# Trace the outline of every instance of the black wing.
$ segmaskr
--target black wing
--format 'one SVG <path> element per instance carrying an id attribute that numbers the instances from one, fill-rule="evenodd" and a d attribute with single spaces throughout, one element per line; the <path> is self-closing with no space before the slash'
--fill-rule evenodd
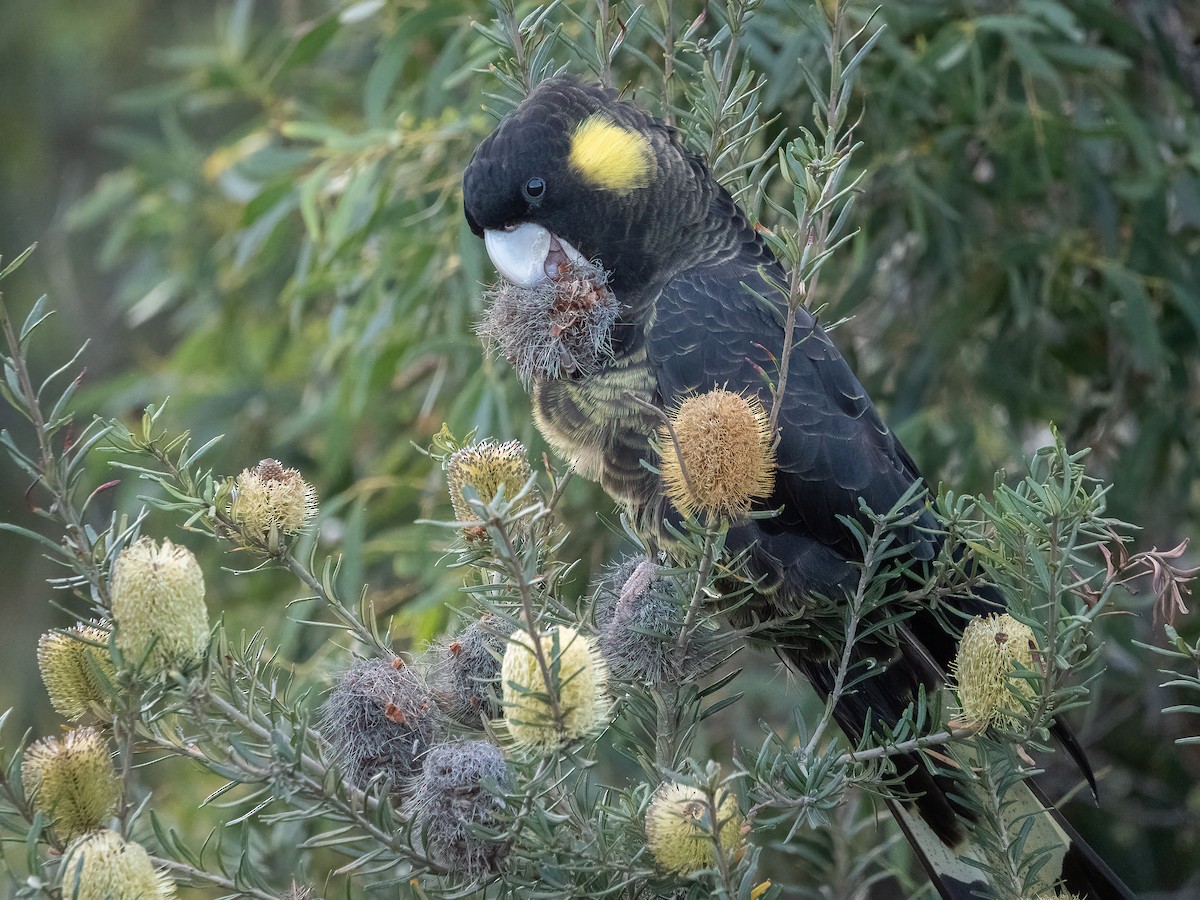
<path id="1" fill-rule="evenodd" d="M 876 512 L 887 512 L 921 476 L 876 411 L 869 397 L 833 343 L 805 309 L 797 314 L 786 388 L 779 416 L 778 476 L 775 493 L 762 508 L 783 508 L 782 516 L 759 523 L 765 532 L 783 531 L 814 540 L 850 560 L 858 553 L 851 534 L 838 517 L 860 517 L 860 499 Z M 719 387 L 758 394 L 767 410 L 773 404 L 767 380 L 777 382 L 784 341 L 785 313 L 780 291 L 757 268 L 731 263 L 687 270 L 670 281 L 657 301 L 647 335 L 648 353 L 662 402 L 669 408 L 687 396 Z M 937 540 L 915 533 L 905 537 L 917 543 L 913 554 L 922 559 L 932 557 Z M 766 273 L 768 277 L 783 276 L 777 269 Z M 935 526 L 932 515 L 922 525 Z"/>

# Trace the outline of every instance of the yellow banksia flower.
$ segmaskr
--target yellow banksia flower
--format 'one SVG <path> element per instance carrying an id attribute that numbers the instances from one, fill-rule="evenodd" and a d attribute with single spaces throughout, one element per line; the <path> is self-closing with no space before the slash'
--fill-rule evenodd
<path id="1" fill-rule="evenodd" d="M 550 751 L 599 729 L 607 719 L 609 708 L 607 696 L 607 668 L 594 640 L 567 626 L 557 626 L 539 634 L 539 641 L 553 684 L 548 686 L 535 652 L 533 640 L 528 632 L 519 630 L 510 637 L 501 666 L 502 696 L 509 731 L 517 744 L 524 748 Z M 559 718 L 556 722 L 551 695 L 557 703 Z"/>
<path id="2" fill-rule="evenodd" d="M 63 737 L 49 737 L 36 742 L 26 750 L 22 764 L 22 779 L 25 791 L 34 809 L 43 813 L 57 834 L 66 841 L 99 828 L 115 809 L 120 797 L 120 785 L 112 763 L 108 742 L 95 728 L 86 727 L 67 732 Z"/>
<path id="3" fill-rule="evenodd" d="M 701 513 L 724 518 L 737 518 L 747 513 L 753 501 L 768 497 L 774 488 L 776 464 L 768 416 L 758 399 L 721 388 L 685 399 L 670 418 L 671 428 L 660 428 L 660 470 L 666 494 L 675 509 L 685 516 L 695 516 Z"/>
<path id="4" fill-rule="evenodd" d="M 503 485 L 505 500 L 511 500 L 524 486 L 532 475 L 525 446 L 517 440 L 501 443 L 488 439 L 461 448 L 451 455 L 448 462 L 448 483 L 450 497 L 455 517 L 460 521 L 471 521 L 477 518 L 463 492 L 469 485 L 483 502 L 490 502 Z M 530 496 L 521 508 L 533 502 Z"/>
<path id="5" fill-rule="evenodd" d="M 956 682 L 959 704 L 964 719 L 982 728 L 994 724 L 1009 730 L 1019 727 L 1018 715 L 1024 712 L 1020 697 L 1034 699 L 1037 690 L 1029 680 L 1017 674 L 1017 664 L 1028 670 L 1035 670 L 1033 655 L 1037 645 L 1032 629 L 1007 614 L 992 614 L 985 617 L 976 617 L 965 628 L 951 670 Z"/>
<path id="6" fill-rule="evenodd" d="M 116 674 L 108 647 L 109 635 L 108 631 L 95 625 L 80 623 L 65 631 L 51 631 L 42 635 L 38 642 L 37 659 L 42 679 L 54 709 L 68 720 L 77 721 L 90 712 L 107 719 L 106 709 L 109 701 L 106 683 L 111 684 Z"/>
<path id="7" fill-rule="evenodd" d="M 139 844 L 127 841 L 112 830 L 99 830 L 81 837 L 68 847 L 62 867 L 62 896 L 76 900 L 114 900 L 118 898 L 133 900 L 156 900 L 176 897 L 175 884 L 168 874 L 155 869 L 147 851 Z"/>
<path id="8" fill-rule="evenodd" d="M 284 535 L 294 535 L 308 525 L 317 512 L 316 492 L 296 468 L 286 468 L 277 460 L 268 458 L 261 461 L 254 467 L 243 470 L 235 480 L 235 490 L 229 510 L 230 516 L 250 533 L 268 540 Z"/>
<path id="9" fill-rule="evenodd" d="M 698 788 L 667 781 L 656 791 L 647 811 L 645 823 L 648 845 L 654 858 L 664 870 L 687 875 L 713 866 L 715 862 L 712 822 L 707 818 L 710 810 L 705 793 Z M 736 853 L 742 846 L 742 819 L 735 796 L 724 789 L 718 797 L 716 823 L 721 849 L 728 854 Z"/>
<path id="10" fill-rule="evenodd" d="M 164 540 L 161 548 L 150 538 L 142 538 L 121 553 L 114 564 L 111 581 L 111 607 L 116 630 L 116 644 L 128 663 L 139 664 L 144 658 L 150 668 L 159 670 L 186 665 L 200 660 L 207 646 L 209 632 L 203 574 L 195 556 L 186 548 Z"/>

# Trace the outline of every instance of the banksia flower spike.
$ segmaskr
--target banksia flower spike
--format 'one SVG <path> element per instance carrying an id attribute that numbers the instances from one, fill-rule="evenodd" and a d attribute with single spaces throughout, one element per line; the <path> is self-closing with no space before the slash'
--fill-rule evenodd
<path id="1" fill-rule="evenodd" d="M 56 833 L 67 841 L 101 827 L 116 807 L 120 797 L 120 784 L 112 764 L 109 745 L 99 731 L 89 727 L 67 732 L 62 738 L 50 737 L 34 743 L 26 750 L 22 764 L 22 779 L 25 791 L 34 809 L 43 813 Z"/>
<path id="2" fill-rule="evenodd" d="M 273 553 L 282 546 L 282 537 L 296 534 L 309 524 L 317 512 L 316 490 L 303 477 L 297 469 L 284 467 L 278 460 L 268 458 L 261 461 L 255 466 L 244 470 L 236 478 L 229 516 L 249 534 L 264 540 Z"/>
<path id="3" fill-rule="evenodd" d="M 420 839 L 427 847 L 431 857 L 451 870 L 470 875 L 477 875 L 496 870 L 508 850 L 507 845 L 486 839 L 472 832 L 472 827 L 496 828 L 505 805 L 503 797 L 489 791 L 488 784 L 502 793 L 510 788 L 509 769 L 499 748 L 485 740 L 473 740 L 441 744 L 430 750 L 424 758 L 422 776 L 416 784 L 409 806 L 412 813 L 415 839 Z"/>
<path id="4" fill-rule="evenodd" d="M 37 657 L 40 673 L 53 707 L 59 714 L 72 721 L 76 721 L 91 713 L 107 719 L 106 708 L 109 702 L 107 685 L 112 683 L 116 673 L 108 646 L 110 632 L 95 625 L 80 623 L 65 631 L 53 631 L 43 634 L 38 642 Z"/>
<path id="5" fill-rule="evenodd" d="M 532 475 L 525 445 L 516 441 L 501 443 L 488 439 L 461 448 L 451 455 L 447 464 L 449 493 L 455 517 L 460 521 L 476 520 L 477 516 L 467 499 L 465 490 L 469 485 L 483 502 L 488 503 L 493 499 L 499 488 L 503 485 L 505 501 L 509 501 L 520 492 Z M 528 495 L 514 512 L 531 505 L 533 498 Z M 474 530 L 467 528 L 468 537 L 474 536 Z"/>
<path id="6" fill-rule="evenodd" d="M 660 470 L 666 495 L 676 510 L 685 516 L 705 515 L 722 518 L 739 518 L 749 512 L 753 501 L 769 497 L 773 489 L 776 464 L 768 417 L 758 399 L 721 388 L 685 399 L 670 417 L 671 428 L 660 428 Z"/>
<path id="7" fill-rule="evenodd" d="M 1024 710 L 1019 697 L 1033 699 L 1037 692 L 1030 680 L 1017 674 L 1018 664 L 1025 669 L 1034 670 L 1035 637 L 1031 629 L 1008 614 L 993 614 L 985 617 L 976 617 L 965 628 L 951 670 L 956 682 L 958 699 L 963 718 L 980 728 L 995 725 L 1010 731 L 1020 726 L 1019 716 Z"/>
<path id="8" fill-rule="evenodd" d="M 513 632 L 506 649 L 501 669 L 503 703 L 509 731 L 517 745 L 525 749 L 550 751 L 596 731 L 606 722 L 609 709 L 606 665 L 593 640 L 566 626 L 557 626 L 539 634 L 540 649 L 550 675 L 548 684 L 529 633 L 524 631 Z"/>
<path id="9" fill-rule="evenodd" d="M 100 830 L 81 837 L 68 847 L 62 867 L 62 896 L 74 900 L 113 900 L 118 897 L 142 900 L 156 900 L 176 897 L 174 882 L 166 873 L 156 870 L 146 850 L 138 844 L 127 841 L 114 831 Z"/>
<path id="10" fill-rule="evenodd" d="M 150 538 L 142 538 L 122 552 L 114 564 L 111 580 L 111 608 L 116 630 L 116 644 L 128 663 L 139 664 L 144 660 L 149 668 L 159 671 L 189 665 L 199 660 L 206 650 L 209 634 L 203 574 L 195 557 L 188 549 L 165 540 L 160 548 Z"/>
<path id="11" fill-rule="evenodd" d="M 668 872 L 688 874 L 714 866 L 715 860 L 711 810 L 704 792 L 697 788 L 669 781 L 659 788 L 652 799 L 646 814 L 646 830 L 648 846 L 657 863 Z M 742 846 L 742 818 L 733 793 L 723 790 L 718 797 L 716 826 L 721 849 L 726 853 L 736 853 Z"/>
<path id="12" fill-rule="evenodd" d="M 321 709 L 323 729 L 333 747 L 336 760 L 349 780 L 362 788 L 381 776 L 397 790 L 420 770 L 422 756 L 441 736 L 443 729 L 442 715 L 424 680 L 398 657 L 391 660 L 371 659 L 357 662 L 344 672 Z"/>

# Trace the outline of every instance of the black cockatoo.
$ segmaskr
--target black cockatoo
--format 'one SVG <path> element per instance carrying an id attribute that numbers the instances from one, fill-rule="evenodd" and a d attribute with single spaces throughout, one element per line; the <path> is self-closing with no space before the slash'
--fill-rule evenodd
<path id="1" fill-rule="evenodd" d="M 775 374 L 785 341 L 785 272 L 735 202 L 674 130 L 605 87 L 558 76 L 543 83 L 479 145 L 463 177 L 465 215 L 505 282 L 533 291 L 575 263 L 593 263 L 602 270 L 616 304 L 602 354 L 525 366 L 537 426 L 553 448 L 624 506 L 636 528 L 652 542 L 662 537 L 661 522 L 669 515 L 653 442 L 663 420 L 652 408 L 672 410 L 686 397 L 719 388 L 759 397 L 766 409 L 774 402 L 762 373 Z M 922 477 L 823 328 L 802 308 L 794 331 L 795 347 L 778 418 L 777 472 L 772 493 L 757 505 L 778 514 L 734 523 L 726 539 L 730 553 L 742 553 L 762 588 L 748 606 L 760 619 L 790 616 L 813 595 L 839 596 L 858 576 L 859 545 L 841 517 L 861 518 L 860 501 L 879 513 L 891 509 Z M 867 722 L 895 723 L 923 686 L 935 690 L 956 649 L 958 634 L 941 620 L 918 614 L 907 623 L 920 647 L 902 641 L 880 674 L 863 682 L 835 709 L 839 724 L 854 741 Z M 985 875 L 957 858 L 969 842 L 969 830 L 948 796 L 949 785 L 915 758 L 897 762 L 916 801 L 890 804 L 944 898 L 966 898 L 987 890 Z M 1062 839 L 1054 864 L 1068 889 L 1088 898 L 1124 898 L 1132 895 L 1054 811 L 1041 814 Z M 776 650 L 823 694 L 830 692 L 837 664 L 827 649 L 780 641 Z M 905 537 L 918 566 L 938 551 L 937 519 L 928 508 Z M 958 599 L 964 618 L 998 607 L 1001 598 L 987 591 Z"/>

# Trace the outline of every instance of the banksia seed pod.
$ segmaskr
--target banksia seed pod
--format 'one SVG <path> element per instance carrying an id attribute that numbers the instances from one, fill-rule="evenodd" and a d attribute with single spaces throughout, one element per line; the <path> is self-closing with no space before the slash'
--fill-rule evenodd
<path id="1" fill-rule="evenodd" d="M 486 615 L 467 627 L 439 651 L 441 655 L 438 684 L 443 696 L 443 708 L 461 723 L 478 727 L 482 716 L 490 719 L 499 716 L 502 710 L 499 701 L 499 681 L 501 662 L 504 655 L 510 629 L 494 616 Z"/>
<path id="2" fill-rule="evenodd" d="M 203 574 L 191 550 L 164 540 L 160 549 L 150 538 L 143 538 L 121 552 L 114 565 L 111 578 L 111 608 L 116 630 L 116 644 L 128 663 L 139 664 L 145 659 L 150 669 L 161 670 L 193 664 L 202 657 L 207 646 L 209 633 Z"/>
<path id="3" fill-rule="evenodd" d="M 1029 680 L 1016 674 L 1018 665 L 1033 671 L 1036 642 L 1031 628 L 1007 614 L 992 614 L 985 617 L 976 617 L 965 627 L 951 671 L 957 684 L 958 699 L 963 718 L 980 727 L 996 725 L 1008 730 L 1020 727 L 1019 715 L 1024 708 L 1019 697 L 1033 699 L 1037 690 Z"/>
<path id="4" fill-rule="evenodd" d="M 487 782 L 502 793 L 510 789 L 510 776 L 503 754 L 493 743 L 482 740 L 445 743 L 432 748 L 424 758 L 422 776 L 418 781 L 410 801 L 415 839 L 419 838 L 436 861 L 454 871 L 469 875 L 478 875 L 497 870 L 508 850 L 507 845 L 488 840 L 473 833 L 472 826 L 495 829 L 505 805 L 504 798 L 488 791 Z"/>
<path id="5" fill-rule="evenodd" d="M 66 841 L 101 827 L 118 803 L 120 795 L 120 785 L 112 763 L 108 743 L 96 729 L 86 727 L 67 732 L 62 738 L 48 737 L 34 743 L 26 750 L 22 764 L 22 779 L 25 791 L 34 809 L 43 813 L 56 833 Z"/>
<path id="6" fill-rule="evenodd" d="M 598 630 L 598 643 L 612 676 L 617 680 L 655 685 L 685 683 L 698 677 L 720 662 L 719 639 L 708 627 L 700 626 L 694 630 L 686 647 L 681 651 L 677 644 L 685 619 L 686 598 L 679 598 L 679 583 L 664 575 L 655 561 L 639 556 L 623 563 L 602 578 L 595 592 L 595 618 Z"/>
<path id="7" fill-rule="evenodd" d="M 443 722 L 439 708 L 423 680 L 397 657 L 392 660 L 372 659 L 357 662 L 344 672 L 320 710 L 323 730 L 333 748 L 336 760 L 349 780 L 362 788 L 377 778 L 385 779 L 398 791 L 405 781 L 419 772 L 421 756 L 442 736 Z"/>
<path id="8" fill-rule="evenodd" d="M 689 874 L 714 865 L 713 823 L 709 820 L 710 809 L 704 791 L 690 786 L 671 782 L 663 784 L 656 792 L 647 811 L 645 825 L 648 845 L 654 858 L 663 869 L 674 873 Z M 723 790 L 718 797 L 716 826 L 718 830 L 720 846 L 725 853 L 734 853 L 742 847 L 742 818 L 733 793 Z"/>
<path id="9" fill-rule="evenodd" d="M 503 485 L 505 498 L 508 502 L 520 491 L 532 476 L 525 446 L 517 441 L 501 443 L 489 439 L 461 448 L 450 456 L 448 463 L 448 483 L 450 497 L 455 517 L 460 521 L 472 521 L 477 518 L 463 490 L 469 485 L 483 502 L 489 503 Z M 532 497 L 528 496 L 519 508 L 524 508 L 532 503 Z"/>
<path id="10" fill-rule="evenodd" d="M 612 332 L 620 311 L 619 301 L 607 285 L 607 274 L 600 268 L 585 261 L 563 262 L 556 276 L 532 286 L 520 286 L 501 279 L 487 294 L 488 305 L 477 329 L 490 353 L 497 353 L 508 361 L 527 390 L 536 379 L 553 379 L 569 375 L 578 376 L 593 373 L 613 357 Z"/>
<path id="11" fill-rule="evenodd" d="M 527 631 L 517 631 L 510 637 L 501 668 L 503 706 L 510 733 L 518 746 L 528 749 L 553 750 L 599 729 L 607 719 L 609 705 L 606 694 L 607 667 L 593 640 L 566 626 L 557 626 L 539 634 L 540 647 L 553 683 L 548 685 L 534 649 L 533 639 Z M 555 705 L 559 713 L 556 722 Z"/>
<path id="12" fill-rule="evenodd" d="M 78 839 L 68 847 L 62 867 L 62 896 L 74 900 L 113 900 L 117 898 L 136 898 L 140 900 L 156 900 L 176 897 L 174 881 L 166 873 L 156 870 L 146 850 L 138 844 L 127 841 L 114 831 L 102 830 L 90 833 Z"/>
<path id="13" fill-rule="evenodd" d="M 254 467 L 243 470 L 236 478 L 233 499 L 229 508 L 229 515 L 249 533 L 267 540 L 278 540 L 280 535 L 293 535 L 303 529 L 315 516 L 317 509 L 315 489 L 303 477 L 297 469 L 284 467 L 278 460 L 268 458 L 261 461 Z"/>
<path id="14" fill-rule="evenodd" d="M 660 428 L 660 470 L 666 495 L 676 510 L 685 516 L 707 515 L 725 518 L 739 518 L 748 512 L 753 501 L 770 496 L 774 485 L 776 462 L 767 414 L 758 399 L 721 389 L 687 398 L 670 417 L 671 428 Z"/>
<path id="15" fill-rule="evenodd" d="M 53 707 L 59 714 L 72 721 L 77 721 L 92 712 L 106 719 L 109 700 L 107 685 L 112 684 L 116 674 L 108 646 L 110 632 L 95 625 L 79 623 L 64 631 L 53 631 L 43 634 L 38 642 L 37 657 L 40 673 Z"/>

